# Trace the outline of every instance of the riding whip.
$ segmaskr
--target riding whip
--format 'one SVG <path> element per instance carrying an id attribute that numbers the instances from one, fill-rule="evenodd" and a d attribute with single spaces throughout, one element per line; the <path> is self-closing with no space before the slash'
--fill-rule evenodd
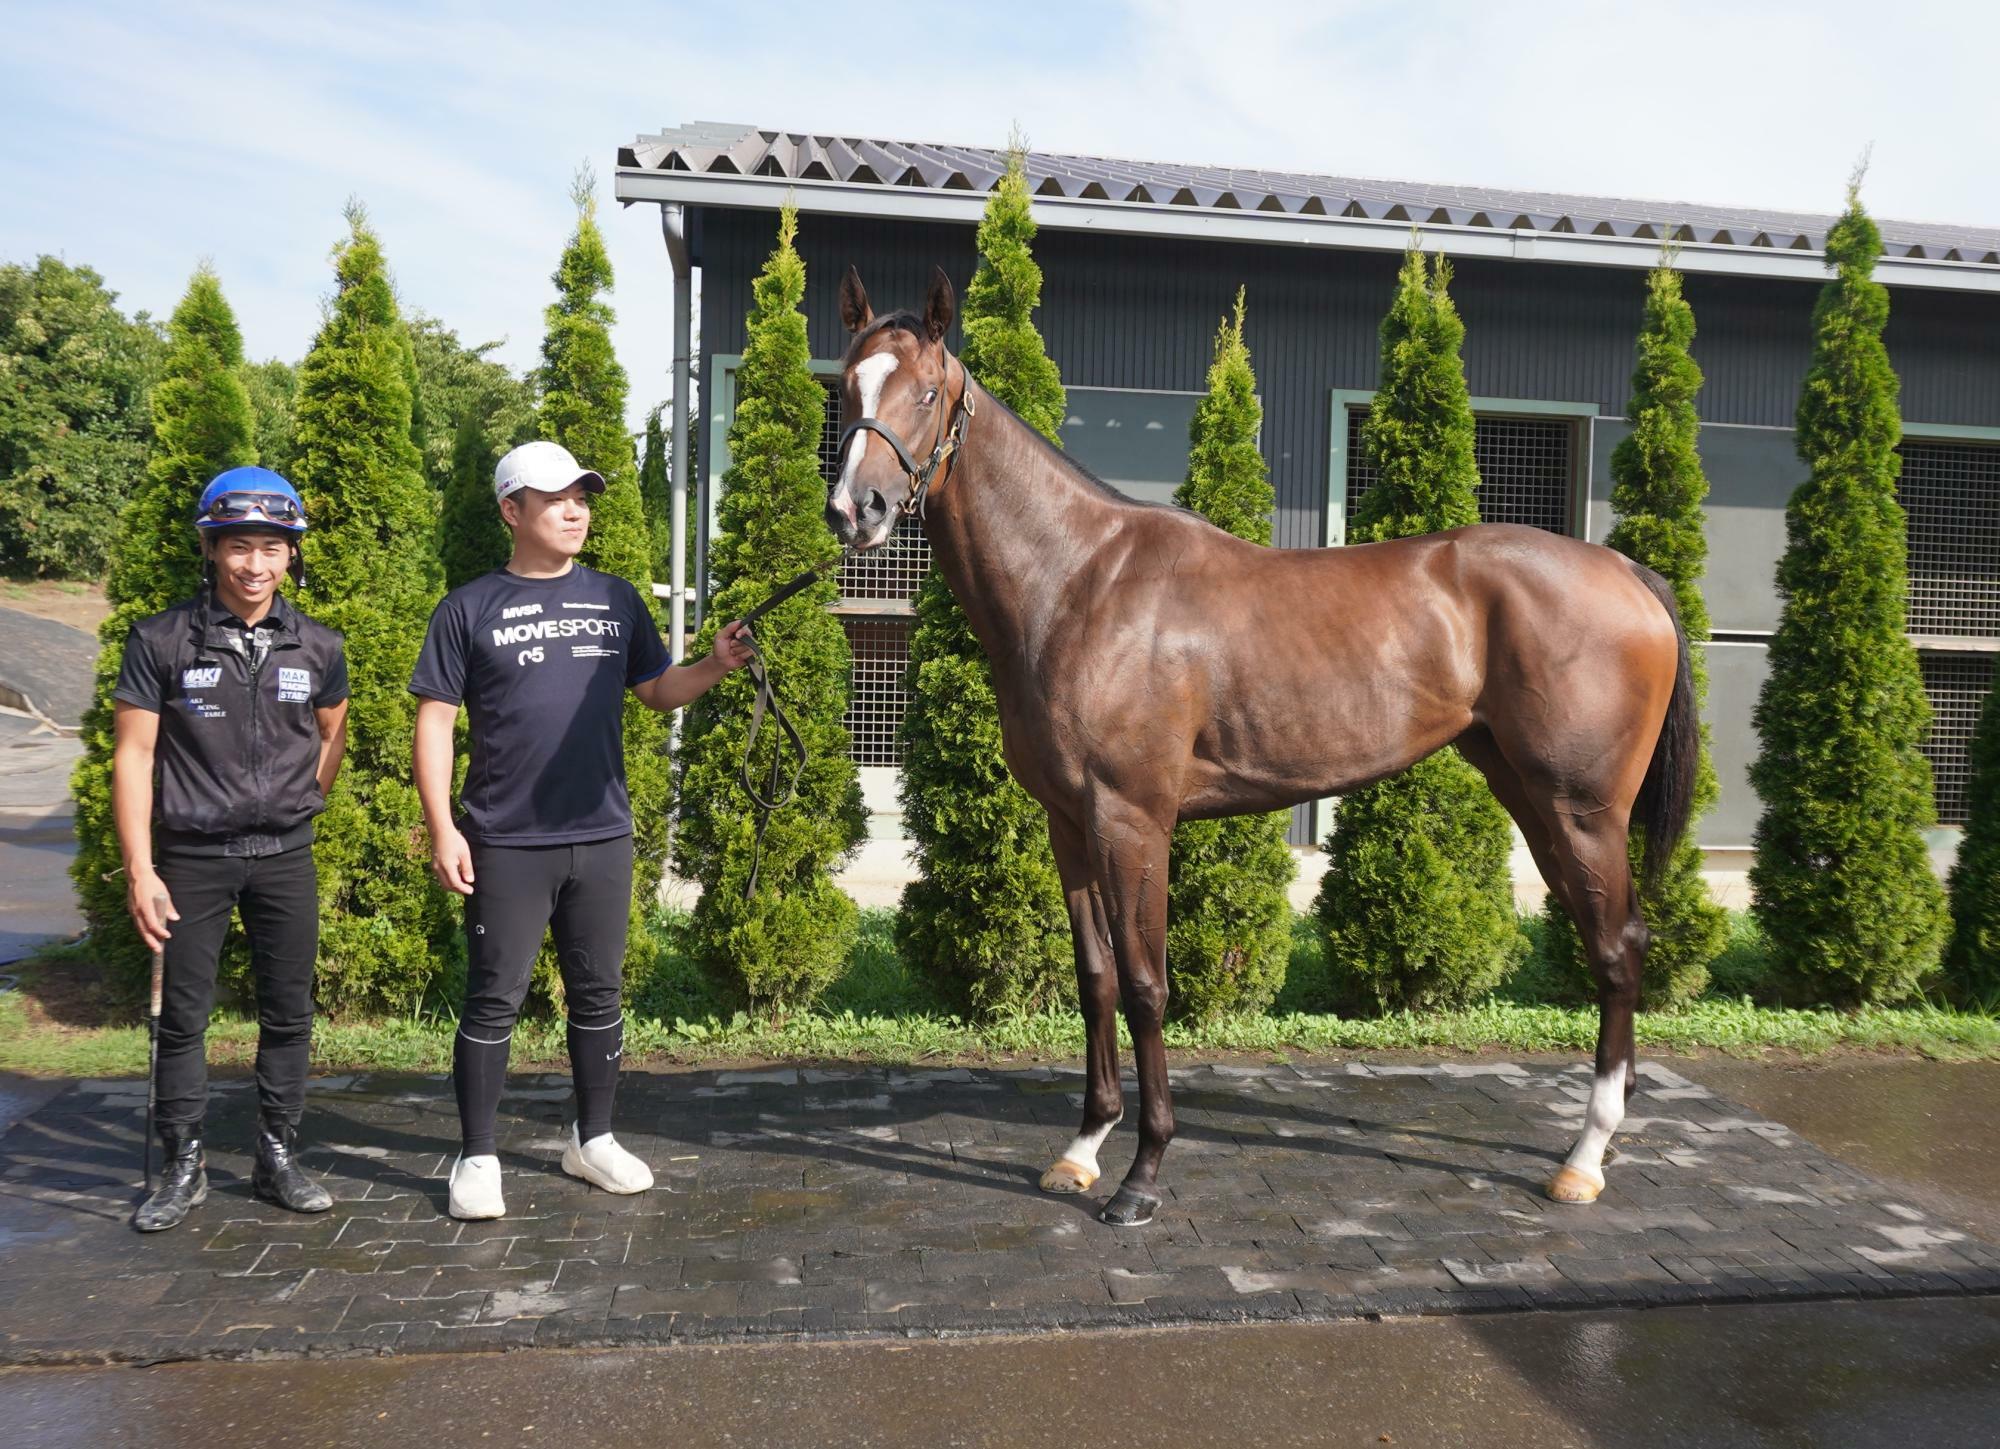
<path id="1" fill-rule="evenodd" d="M 150 991 L 148 1021 L 149 1047 L 148 1088 L 143 1152 L 144 1172 L 144 1190 L 149 1196 L 153 1189 L 153 1148 L 157 1099 L 157 1074 L 159 1023 L 162 1007 L 164 976 L 164 944 L 152 949 L 150 966 Z M 163 927 L 170 900 L 164 893 L 156 893 L 152 901 L 155 918 Z"/>

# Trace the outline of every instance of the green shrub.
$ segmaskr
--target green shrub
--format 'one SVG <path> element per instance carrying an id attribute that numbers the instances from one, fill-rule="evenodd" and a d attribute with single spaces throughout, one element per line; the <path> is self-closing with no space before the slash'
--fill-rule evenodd
<path id="1" fill-rule="evenodd" d="M 111 785 L 114 721 L 111 693 L 122 662 L 128 629 L 140 619 L 194 596 L 201 585 L 201 551 L 192 523 L 201 490 L 219 472 L 259 461 L 254 439 L 257 423 L 245 384 L 242 336 L 215 274 L 205 266 L 196 271 L 170 322 L 162 376 L 151 392 L 153 443 L 142 475 L 117 520 L 105 590 L 112 610 L 100 628 L 94 699 L 82 722 L 83 754 L 71 776 L 78 850 L 70 868 L 98 960 L 127 983 L 141 982 L 149 960 L 125 909 L 126 886 L 112 814 Z"/>
<path id="2" fill-rule="evenodd" d="M 917 591 L 908 676 L 910 702 L 899 733 L 903 760 L 900 796 L 917 875 L 903 893 L 897 940 L 904 959 L 935 975 L 949 998 L 976 1015 L 992 1017 L 1076 1000 L 1067 910 L 1049 843 L 1046 814 L 1009 773 L 1002 758 L 997 703 L 987 658 L 939 570 L 932 569 Z M 1026 183 L 1025 152 L 1017 141 L 977 230 L 981 263 L 965 295 L 961 360 L 979 383 L 1050 441 L 1057 441 L 1066 403 L 1058 371 L 1031 320 L 1043 281 L 1030 249 L 1035 232 Z"/>
<path id="3" fill-rule="evenodd" d="M 1206 1020 L 1225 1013 L 1263 1010 L 1281 990 L 1291 947 L 1287 889 L 1297 869 L 1287 844 L 1289 811 L 1181 824 L 1174 833 L 1170 858 L 1167 957 L 1172 976 L 1169 1012 L 1178 1019 Z M 1276 497 L 1258 443 L 1262 412 L 1244 331 L 1245 297 L 1239 289 L 1233 317 L 1223 319 L 1215 341 L 1207 392 L 1191 421 L 1188 475 L 1174 500 L 1235 535 L 1268 546 Z"/>
<path id="4" fill-rule="evenodd" d="M 322 933 L 316 994 L 331 1012 L 374 1003 L 411 1009 L 426 996 L 455 933 L 455 914 L 430 876 L 428 847 L 410 765 L 415 709 L 407 684 L 442 581 L 432 545 L 437 506 L 411 432 L 415 363 L 378 240 L 357 204 L 348 210 L 349 235 L 334 253 L 337 289 L 319 334 L 297 373 L 295 474 L 311 524 L 304 543 L 306 612 L 345 635 L 351 689 L 347 758 L 318 829 Z"/>
<path id="5" fill-rule="evenodd" d="M 763 841 L 758 890 L 745 899 L 755 848 L 756 815 L 738 780 L 754 692 L 748 669 L 731 673 L 688 709 L 680 760 L 680 808 L 674 850 L 678 872 L 703 886 L 688 932 L 689 950 L 731 998 L 761 1010 L 786 1010 L 810 1004 L 840 973 L 856 934 L 856 907 L 830 876 L 864 839 L 866 819 L 844 719 L 851 663 L 843 628 L 827 610 L 836 589 L 830 580 L 803 591 L 759 620 L 755 633 L 783 703 L 808 752 L 796 800 L 771 814 Z M 825 492 L 817 455 L 826 395 L 810 369 L 803 299 L 806 268 L 795 247 L 796 212 L 787 206 L 782 213 L 777 246 L 756 281 L 718 514 L 718 530 L 711 547 L 711 602 L 696 652 L 710 648 L 717 626 L 743 615 L 796 573 L 839 557 L 840 547 L 822 521 Z M 765 786 L 780 732 L 766 725 L 752 775 Z"/>
<path id="6" fill-rule="evenodd" d="M 1826 242 L 1827 265 L 1836 272 L 1814 308 L 1814 357 L 1798 403 L 1796 441 L 1810 477 L 1791 496 L 1786 511 L 1788 545 L 1776 575 L 1784 610 L 1769 650 L 1769 673 L 1753 716 L 1763 745 L 1750 775 L 1763 804 L 1751 877 L 1756 912 L 1770 943 L 1774 973 L 1793 998 L 1843 1006 L 1904 1000 L 1936 969 L 1947 918 L 1921 832 L 1936 822 L 1930 766 L 1918 747 L 1931 717 L 1916 654 L 1904 633 L 1907 602 L 1907 540 L 1904 514 L 1896 498 L 1899 385 L 1881 338 L 1890 310 L 1888 290 L 1871 279 L 1881 235 L 1859 202 L 1858 179 Z"/>
<path id="7" fill-rule="evenodd" d="M 1698 452 L 1699 420 L 1694 401 L 1703 377 L 1689 350 L 1695 331 L 1694 312 L 1683 296 L 1678 272 L 1665 265 L 1651 272 L 1626 416 L 1632 429 L 1613 451 L 1611 501 L 1617 520 L 1607 540 L 1609 546 L 1662 575 L 1673 585 L 1681 620 L 1691 646 L 1690 663 L 1698 703 L 1707 699 L 1706 653 L 1698 646 L 1709 637 L 1708 613 L 1700 588 L 1707 553 L 1703 502 L 1709 492 Z M 1645 885 L 1646 842 L 1642 830 L 1632 832 L 1629 855 L 1640 890 L 1642 915 L 1652 934 L 1641 985 L 1643 1005 L 1651 1008 L 1670 1007 L 1698 997 L 1706 985 L 1709 965 L 1724 948 L 1728 929 L 1725 911 L 1708 896 L 1694 824 L 1713 804 L 1719 792 L 1704 723 L 1689 830 L 1676 845 L 1656 884 Z M 1566 970 L 1587 981 L 1590 974 L 1573 924 L 1552 893 L 1545 907 L 1548 953 Z"/>
<path id="8" fill-rule="evenodd" d="M 1488 994 L 1524 957 L 1528 948 L 1514 912 L 1509 861 L 1512 841 L 1510 822 L 1478 772 L 1450 747 L 1398 774 L 1341 799 L 1326 847 L 1330 862 L 1315 904 L 1332 972 L 1352 978 L 1379 1009 L 1455 1007 Z M 1357 507 L 1351 541 L 1361 544 L 1477 523 L 1474 421 L 1459 354 L 1465 330 L 1448 295 L 1449 265 L 1441 256 L 1427 277 L 1422 252 L 1413 244 L 1404 260 L 1392 306 L 1381 325 L 1381 379 L 1362 436 L 1378 476 Z"/>

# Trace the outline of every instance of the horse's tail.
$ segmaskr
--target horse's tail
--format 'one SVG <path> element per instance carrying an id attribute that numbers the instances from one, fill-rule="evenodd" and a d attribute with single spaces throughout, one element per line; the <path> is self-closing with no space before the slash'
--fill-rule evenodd
<path id="1" fill-rule="evenodd" d="M 1645 836 L 1644 885 L 1650 890 L 1657 887 L 1674 849 L 1686 829 L 1692 811 L 1700 751 L 1700 728 L 1690 663 L 1690 646 L 1671 585 L 1655 571 L 1633 562 L 1633 571 L 1664 607 L 1675 628 L 1678 650 L 1675 680 L 1663 724 L 1634 807 L 1634 820 Z"/>

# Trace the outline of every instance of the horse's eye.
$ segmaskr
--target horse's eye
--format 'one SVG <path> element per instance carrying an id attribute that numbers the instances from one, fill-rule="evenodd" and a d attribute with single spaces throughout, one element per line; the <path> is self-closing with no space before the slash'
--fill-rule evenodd
<path id="1" fill-rule="evenodd" d="M 931 388 L 924 396 L 922 400 L 921 406 L 930 406 L 936 400 L 937 394 L 937 388 Z"/>

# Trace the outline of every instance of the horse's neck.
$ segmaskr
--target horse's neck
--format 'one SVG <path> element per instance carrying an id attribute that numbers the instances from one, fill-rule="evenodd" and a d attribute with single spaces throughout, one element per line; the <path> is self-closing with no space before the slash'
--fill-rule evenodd
<path id="1" fill-rule="evenodd" d="M 1025 423 L 999 406 L 982 390 L 983 407 L 969 426 L 963 450 L 952 460 L 945 487 L 931 495 L 925 525 L 938 565 L 996 668 L 1038 651 L 1054 614 L 1071 604 L 1069 583 L 1117 527 L 1116 503 L 1042 445 Z"/>

